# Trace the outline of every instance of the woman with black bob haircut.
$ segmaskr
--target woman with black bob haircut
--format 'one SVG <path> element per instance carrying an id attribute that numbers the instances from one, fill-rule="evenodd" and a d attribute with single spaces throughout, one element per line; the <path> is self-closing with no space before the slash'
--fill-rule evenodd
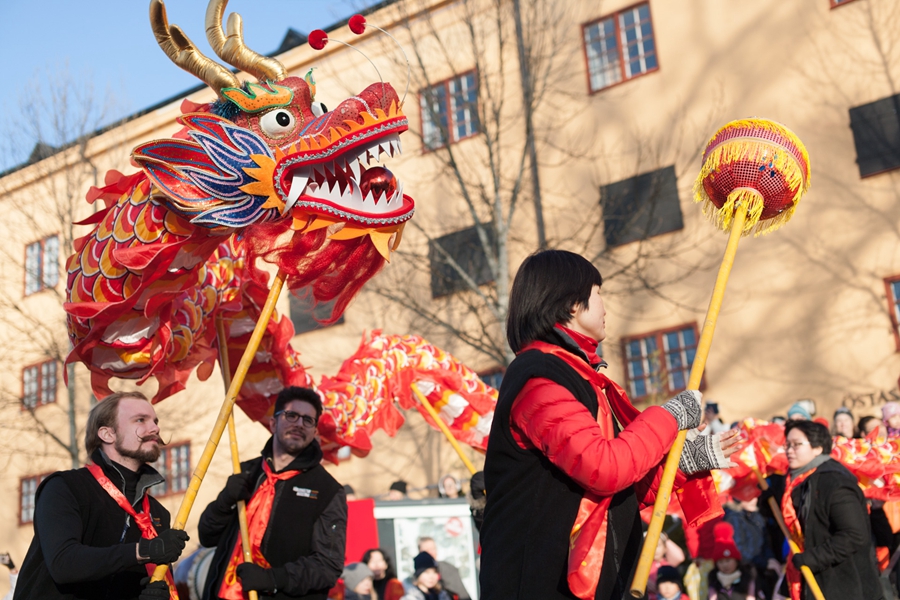
<path id="1" fill-rule="evenodd" d="M 607 365 L 597 354 L 598 344 L 606 337 L 601 275 L 594 265 L 575 253 L 549 249 L 528 257 L 521 266 L 512 285 L 507 325 L 508 343 L 517 355 L 505 373 L 493 419 L 484 469 L 487 501 L 481 534 L 482 552 L 481 588 L 483 600 L 533 599 L 538 600 L 572 599 L 605 600 L 626 596 L 643 538 L 639 509 L 654 502 L 665 456 L 679 431 L 696 428 L 701 420 L 700 392 L 688 389 L 661 406 L 652 406 L 642 412 L 631 405 L 623 389 L 598 370 Z M 737 439 L 733 431 L 721 436 L 689 436 L 675 483 L 687 520 L 696 525 L 721 514 L 708 469 L 727 467 Z"/>

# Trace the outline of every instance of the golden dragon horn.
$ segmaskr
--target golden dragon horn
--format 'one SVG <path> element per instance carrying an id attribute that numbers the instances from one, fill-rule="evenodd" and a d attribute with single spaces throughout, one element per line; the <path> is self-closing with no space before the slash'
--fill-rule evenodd
<path id="1" fill-rule="evenodd" d="M 251 74 L 261 82 L 283 80 L 286 75 L 286 69 L 280 62 L 275 59 L 263 56 L 253 51 L 246 46 L 243 39 L 243 28 L 241 15 L 234 13 L 230 14 L 227 23 L 227 38 L 222 28 L 222 20 L 228 0 L 210 0 L 206 13 L 205 22 L 208 41 L 217 55 L 229 64 Z"/>
<path id="2" fill-rule="evenodd" d="M 199 78 L 220 95 L 223 88 L 240 87 L 240 83 L 236 76 L 227 69 L 202 54 L 178 26 L 168 24 L 164 2 L 160 0 L 151 0 L 150 7 L 150 21 L 152 29 L 159 45 L 166 54 L 176 65 Z"/>

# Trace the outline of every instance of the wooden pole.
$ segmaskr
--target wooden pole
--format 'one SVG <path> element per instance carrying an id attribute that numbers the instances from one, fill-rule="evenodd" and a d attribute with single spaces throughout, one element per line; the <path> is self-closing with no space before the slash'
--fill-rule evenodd
<path id="1" fill-rule="evenodd" d="M 438 426 L 459 456 L 462 461 L 473 476 L 477 471 L 475 467 L 463 452 L 461 447 L 435 409 L 427 400 L 427 399 L 418 388 L 415 382 L 412 382 L 411 388 L 417 398 Z"/>
<path id="2" fill-rule="evenodd" d="M 238 394 L 263 337 L 287 275 L 279 269 L 260 316 L 232 380 L 212 431 L 196 468 L 172 526 L 173 529 L 184 529 L 186 522 L 200 486 L 224 431 Z M 169 565 L 158 565 L 154 571 L 151 581 L 158 581 L 164 578 Z"/>
<path id="3" fill-rule="evenodd" d="M 231 383 L 229 360 L 227 349 L 227 341 L 225 333 L 224 322 L 221 315 L 216 315 L 217 342 L 219 354 L 219 362 L 226 393 Z M 252 552 L 249 537 L 249 531 L 246 513 L 246 504 L 245 500 L 239 500 L 237 504 L 238 516 L 244 562 L 253 563 Z M 236 429 L 234 419 L 234 413 L 233 408 L 229 415 L 227 424 L 233 469 L 234 474 L 241 474 L 241 467 L 238 448 Z M 254 590 L 248 590 L 248 600 L 258 600 L 258 592 Z"/>
<path id="4" fill-rule="evenodd" d="M 799 546 L 792 536 L 785 523 L 780 508 L 773 497 L 769 495 L 768 500 L 770 509 L 783 534 L 788 541 L 792 552 L 797 553 L 801 552 Z M 808 566 L 802 565 L 800 570 L 810 589 L 817 600 L 825 600 L 823 593 L 817 583 L 811 570 Z M 754 467 L 753 470 L 758 480 L 760 487 L 763 491 L 768 491 L 769 485 L 758 469 Z"/>
<path id="5" fill-rule="evenodd" d="M 748 212 L 742 203 L 738 202 L 721 266 L 719 270 L 687 384 L 687 389 L 694 390 L 699 389 L 726 287 Z M 680 431 L 677 436 L 668 454 L 655 502 L 653 511 L 631 587 L 631 595 L 636 599 L 644 596 L 655 552 L 669 504 L 674 482 L 687 431 Z"/>

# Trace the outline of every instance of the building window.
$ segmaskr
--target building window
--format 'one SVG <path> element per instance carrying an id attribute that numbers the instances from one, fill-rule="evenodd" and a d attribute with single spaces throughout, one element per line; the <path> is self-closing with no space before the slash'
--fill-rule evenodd
<path id="1" fill-rule="evenodd" d="M 41 482 L 46 478 L 47 474 L 31 476 L 24 477 L 20 479 L 20 499 L 19 520 L 20 524 L 27 524 L 33 522 L 33 518 L 35 506 L 35 499 L 36 491 Z"/>
<path id="2" fill-rule="evenodd" d="M 331 317 L 334 301 L 316 305 L 310 293 L 301 292 L 299 297 L 293 293 L 289 294 L 289 302 L 290 318 L 293 325 L 295 335 L 304 333 L 344 323 L 343 313 L 335 322 L 327 324 L 321 323 Z"/>
<path id="3" fill-rule="evenodd" d="M 900 167 L 900 93 L 871 103 L 849 109 L 851 130 L 853 134 L 859 172 L 861 177 L 873 175 Z"/>
<path id="4" fill-rule="evenodd" d="M 686 325 L 673 329 L 663 330 L 624 339 L 623 342 L 627 368 L 626 377 L 629 394 L 633 401 L 645 399 L 663 399 L 685 389 L 696 351 L 698 336 L 696 325 Z"/>
<path id="5" fill-rule="evenodd" d="M 478 374 L 479 378 L 487 385 L 496 390 L 499 390 L 504 374 L 502 370 L 497 369 L 486 373 L 482 373 Z"/>
<path id="6" fill-rule="evenodd" d="M 154 496 L 159 496 L 184 492 L 188 487 L 192 474 L 190 464 L 190 446 L 188 442 L 167 446 L 162 449 L 159 459 L 153 465 L 160 473 L 164 477 L 165 481 L 154 488 Z"/>
<path id="7" fill-rule="evenodd" d="M 604 17 L 584 26 L 583 30 L 588 69 L 590 91 L 595 92 L 659 68 L 656 48 L 649 7 L 646 2 Z"/>
<path id="8" fill-rule="evenodd" d="M 897 350 L 900 351 L 900 275 L 885 279 L 885 283 L 890 314 L 895 340 Z"/>
<path id="9" fill-rule="evenodd" d="M 420 93 L 420 107 L 421 111 L 423 144 L 427 150 L 434 150 L 476 134 L 481 130 L 477 107 L 477 76 L 473 71 L 428 87 Z"/>
<path id="10" fill-rule="evenodd" d="M 25 253 L 25 296 L 29 295 L 45 289 L 55 287 L 59 280 L 59 236 L 53 235 L 27 245 Z"/>
<path id="11" fill-rule="evenodd" d="M 607 247 L 613 247 L 682 229 L 683 219 L 678 195 L 677 182 L 674 167 L 665 168 L 603 186 L 600 190 L 600 203 L 603 211 L 604 233 Z"/>
<path id="12" fill-rule="evenodd" d="M 432 298 L 436 298 L 471 289 L 471 285 L 460 271 L 464 272 L 471 281 L 480 286 L 493 281 L 493 276 L 476 227 L 472 226 L 429 241 L 429 254 Z M 493 230 L 489 227 L 485 227 L 490 243 L 493 244 Z"/>
<path id="13" fill-rule="evenodd" d="M 57 393 L 57 364 L 56 360 L 51 360 L 24 368 L 22 374 L 22 383 L 23 391 L 22 402 L 25 409 L 33 410 L 38 406 L 55 402 Z"/>

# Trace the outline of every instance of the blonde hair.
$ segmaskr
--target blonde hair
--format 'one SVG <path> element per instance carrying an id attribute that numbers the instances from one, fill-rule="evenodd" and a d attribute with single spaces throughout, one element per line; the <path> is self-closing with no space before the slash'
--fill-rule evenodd
<path id="1" fill-rule="evenodd" d="M 148 398 L 141 392 L 120 392 L 114 393 L 101 400 L 90 410 L 87 420 L 84 442 L 88 458 L 90 458 L 94 451 L 100 448 L 103 442 L 99 437 L 99 429 L 103 427 L 115 427 L 118 413 L 118 405 L 123 398 L 134 398 L 149 402 Z"/>

